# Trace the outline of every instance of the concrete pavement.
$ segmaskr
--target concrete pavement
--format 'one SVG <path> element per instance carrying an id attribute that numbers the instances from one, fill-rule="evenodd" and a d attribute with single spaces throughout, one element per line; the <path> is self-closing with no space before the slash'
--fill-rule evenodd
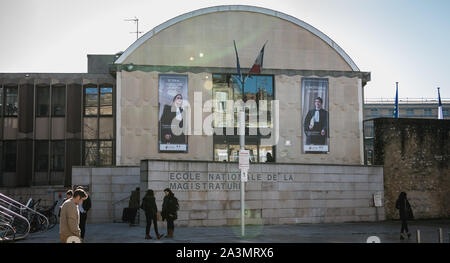
<path id="1" fill-rule="evenodd" d="M 85 240 L 86 243 L 359 243 L 366 243 L 367 238 L 371 236 L 378 236 L 382 243 L 416 243 L 416 230 L 420 228 L 422 243 L 438 243 L 438 228 L 443 229 L 445 243 L 449 243 L 450 220 L 426 220 L 422 221 L 412 221 L 408 224 L 411 234 L 411 240 L 399 240 L 400 221 L 393 221 L 358 223 L 322 224 L 271 225 L 246 226 L 246 237 L 240 238 L 240 226 L 208 227 L 179 227 L 175 229 L 175 235 L 173 239 L 145 240 L 145 225 L 131 227 L 127 224 L 123 223 L 87 224 Z M 44 233 L 31 234 L 24 240 L 17 241 L 17 243 L 60 243 L 59 234 L 59 224 Z M 160 233 L 166 233 L 166 228 L 160 228 Z M 155 238 L 153 226 L 150 233 Z"/>

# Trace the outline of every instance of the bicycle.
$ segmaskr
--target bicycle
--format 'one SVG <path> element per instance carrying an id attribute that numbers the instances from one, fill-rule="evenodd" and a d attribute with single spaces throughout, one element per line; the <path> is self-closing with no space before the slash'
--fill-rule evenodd
<path id="1" fill-rule="evenodd" d="M 48 224 L 48 229 L 50 229 L 54 227 L 57 223 L 57 216 L 54 212 L 54 210 L 58 202 L 56 200 L 52 206 L 47 208 L 41 207 L 37 207 L 37 209 L 36 211 L 42 214 L 48 218 L 49 226 Z"/>

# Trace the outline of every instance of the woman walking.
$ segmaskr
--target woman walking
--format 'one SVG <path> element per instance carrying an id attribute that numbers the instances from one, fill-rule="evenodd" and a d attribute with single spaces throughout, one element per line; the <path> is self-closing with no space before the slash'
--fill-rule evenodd
<path id="1" fill-rule="evenodd" d="M 400 239 L 403 240 L 405 239 L 405 236 L 406 234 L 408 238 L 409 239 L 411 235 L 409 232 L 407 224 L 407 220 L 413 219 L 413 213 L 410 204 L 407 199 L 407 195 L 405 192 L 401 192 L 396 202 L 396 207 L 399 211 L 400 219 L 402 223 L 400 235 Z M 403 232 L 405 232 L 404 236 Z"/>
<path id="2" fill-rule="evenodd" d="M 172 191 L 168 188 L 167 187 L 164 191 L 165 195 L 163 202 L 161 215 L 163 220 L 167 220 L 167 238 L 173 238 L 174 230 L 174 222 L 177 218 L 177 212 L 179 208 L 178 200 L 174 195 Z"/>
<path id="3" fill-rule="evenodd" d="M 161 239 L 161 235 L 158 233 L 157 218 L 157 208 L 156 204 L 153 190 L 149 189 L 144 197 L 142 201 L 141 208 L 145 211 L 146 221 L 146 232 L 145 239 L 153 239 L 150 235 L 150 230 L 152 222 L 153 222 L 154 226 L 154 228 L 157 239 Z"/>

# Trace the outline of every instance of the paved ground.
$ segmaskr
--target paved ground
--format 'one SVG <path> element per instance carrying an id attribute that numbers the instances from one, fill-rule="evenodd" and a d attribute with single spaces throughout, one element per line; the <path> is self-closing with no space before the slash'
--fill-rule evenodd
<path id="1" fill-rule="evenodd" d="M 390 221 L 370 223 L 313 224 L 280 225 L 246 226 L 247 234 L 244 238 L 240 238 L 240 226 L 232 227 L 181 227 L 175 229 L 175 235 L 174 239 L 144 240 L 145 230 L 145 225 L 131 227 L 127 224 L 121 223 L 87 224 L 85 242 L 90 243 L 144 243 L 148 242 L 175 243 L 234 243 L 238 242 L 245 243 L 365 243 L 369 236 L 378 236 L 382 243 L 416 243 L 416 230 L 420 229 L 422 243 L 438 243 L 438 227 L 443 229 L 445 243 L 449 243 L 450 227 L 450 220 L 428 220 L 426 221 L 414 221 L 409 223 L 409 228 L 412 235 L 410 240 L 400 241 L 399 232 L 401 224 L 399 221 Z M 30 234 L 25 240 L 17 241 L 17 243 L 59 243 L 59 224 L 52 229 L 43 233 Z M 154 237 L 153 227 L 150 234 Z M 162 233 L 167 232 L 163 228 Z"/>

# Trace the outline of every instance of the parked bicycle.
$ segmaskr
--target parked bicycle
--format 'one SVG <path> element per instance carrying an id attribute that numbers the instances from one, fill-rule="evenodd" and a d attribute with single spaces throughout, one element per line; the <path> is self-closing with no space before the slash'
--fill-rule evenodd
<path id="1" fill-rule="evenodd" d="M 37 209 L 36 211 L 44 215 L 48 218 L 49 226 L 48 224 L 48 229 L 50 229 L 54 227 L 57 223 L 57 215 L 54 213 L 56 205 L 57 205 L 58 201 L 55 201 L 53 205 L 47 208 L 38 206 L 35 208 Z"/>

